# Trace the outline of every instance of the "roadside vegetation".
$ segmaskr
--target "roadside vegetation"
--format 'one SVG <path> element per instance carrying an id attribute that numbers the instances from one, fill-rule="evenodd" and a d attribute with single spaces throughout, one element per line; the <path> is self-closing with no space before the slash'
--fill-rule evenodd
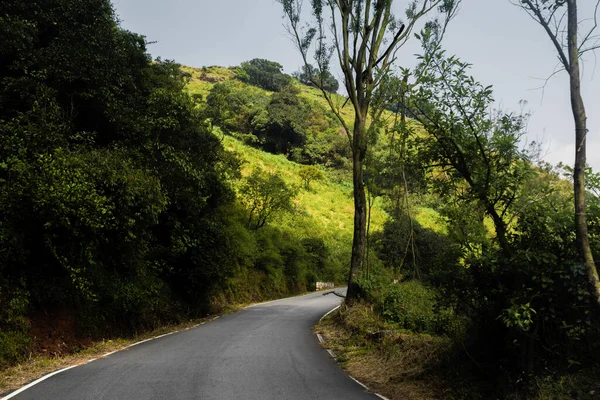
<path id="1" fill-rule="evenodd" d="M 266 300 L 313 290 L 316 281 L 344 282 L 352 215 L 344 170 L 319 164 L 307 183 L 299 176 L 303 166 L 295 163 L 299 146 L 310 126 L 295 127 L 296 119 L 315 114 L 313 125 L 329 124 L 322 109 L 299 99 L 296 87 L 288 85 L 292 78 L 277 71 L 275 80 L 271 80 L 273 62 L 250 62 L 237 69 L 216 68 L 218 80 L 207 78 L 209 96 L 197 96 L 194 78 L 176 63 L 150 58 L 143 36 L 120 29 L 109 1 L 102 0 L 57 0 L 40 2 L 3 2 L 0 17 L 3 33 L 0 72 L 0 369 L 24 362 L 39 354 L 55 358 L 111 338 L 132 337 L 159 327 L 201 317 L 236 304 Z M 227 110 L 218 111 L 218 107 L 235 103 L 231 93 L 219 94 L 220 71 L 232 79 L 220 85 L 242 86 L 256 95 L 263 114 L 255 124 L 257 141 L 276 154 L 264 153 L 259 145 L 251 147 L 238 140 L 247 134 Z M 319 156 L 339 163 L 342 158 L 335 150 L 319 150 Z M 384 212 L 379 208 L 373 214 L 374 225 L 383 222 Z M 251 84 L 282 90 L 274 94 Z M 309 132 L 316 138 L 317 127 Z M 249 69 L 247 76 L 239 71 Z"/>
<path id="2" fill-rule="evenodd" d="M 335 59 L 325 40 L 322 1 L 311 2 L 316 29 L 303 31 L 297 1 L 280 1 L 306 63 L 290 77 L 278 62 L 256 58 L 231 67 L 189 67 L 150 57 L 144 37 L 120 28 L 109 0 L 50 0 L 1 3 L 0 16 L 0 368 L 6 385 L 122 345 L 137 338 L 244 304 L 312 291 L 319 280 L 352 286 L 346 304 L 317 326 L 343 366 L 357 378 L 391 399 L 591 399 L 600 397 L 600 326 L 594 258 L 600 257 L 600 174 L 580 165 L 586 154 L 578 154 L 578 168 L 540 162 L 538 146 L 522 147 L 528 113 L 495 109 L 493 89 L 470 75 L 470 64 L 443 51 L 442 38 L 460 2 L 416 1 L 408 8 L 406 27 L 384 12 L 393 1 L 377 1 L 371 16 L 364 0 L 334 11 L 383 18 L 381 35 L 393 34 L 388 49 L 365 45 L 374 55 L 354 54 L 369 65 L 365 72 L 350 67 L 351 54 L 338 53 L 346 82 L 337 82 L 328 67 Z M 423 48 L 416 69 L 394 69 L 388 56 L 415 33 Z M 522 1 L 528 11 L 572 11 L 576 1 Z M 360 85 L 347 98 L 335 92 L 352 80 Z M 346 24 L 346 34 L 377 38 Z M 440 19 L 417 25 L 431 11 L 439 11 Z M 572 82 L 576 73 L 574 60 L 565 60 Z"/>

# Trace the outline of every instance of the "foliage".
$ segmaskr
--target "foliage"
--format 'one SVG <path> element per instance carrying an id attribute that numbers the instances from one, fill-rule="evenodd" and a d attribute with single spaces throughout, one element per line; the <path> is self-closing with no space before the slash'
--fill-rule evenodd
<path id="1" fill-rule="evenodd" d="M 572 200 L 567 182 L 559 180 L 552 170 L 533 166 L 529 154 L 518 147 L 526 116 L 499 112 L 489 114 L 493 99 L 491 87 L 485 87 L 467 74 L 469 65 L 433 47 L 421 59 L 419 85 L 412 88 L 405 105 L 427 131 L 427 135 L 413 135 L 408 147 L 419 148 L 418 157 L 429 170 L 429 187 L 445 201 L 438 209 L 448 219 L 449 237 L 444 239 L 450 248 L 461 250 L 431 269 L 425 269 L 422 279 L 436 286 L 440 292 L 440 305 L 473 323 L 465 344 L 470 356 L 493 365 L 487 372 L 493 377 L 503 371 L 522 375 L 523 380 L 549 366 L 558 370 L 575 364 L 590 366 L 598 349 L 596 343 L 600 328 L 593 318 L 596 314 L 586 279 L 586 268 L 577 262 Z M 397 264 L 407 256 L 411 237 L 418 231 L 408 224 L 388 222 L 383 234 L 382 259 Z M 402 309 L 402 302 L 394 303 L 393 296 L 389 301 L 392 310 Z M 394 244 L 397 237 L 406 245 L 403 251 Z M 386 311 L 397 320 L 405 315 Z M 411 329 L 423 329 L 412 323 Z"/>
<path id="2" fill-rule="evenodd" d="M 426 286 L 417 280 L 409 280 L 397 283 L 390 281 L 377 274 L 373 279 L 366 280 L 362 279 L 358 280 L 361 297 L 372 304 L 378 316 L 388 323 L 390 328 L 415 332 L 445 335 L 460 339 L 465 333 L 465 321 L 460 319 L 452 309 L 442 306 L 438 301 L 439 295 L 435 289 Z"/>
<path id="3" fill-rule="evenodd" d="M 585 182 L 587 163 L 586 144 L 588 128 L 585 104 L 582 96 L 580 63 L 586 53 L 598 49 L 596 31 L 598 27 L 598 11 L 600 7 L 600 2 L 597 2 L 592 15 L 586 18 L 580 18 L 578 14 L 578 4 L 576 0 L 521 0 L 515 4 L 525 11 L 530 17 L 544 29 L 554 47 L 559 60 L 559 64 L 569 76 L 569 88 L 575 135 L 575 159 L 573 171 L 574 211 L 576 240 L 579 251 L 577 258 L 585 264 L 590 290 L 594 297 L 598 308 L 600 308 L 600 279 L 596 265 L 591 244 L 587 219 L 586 186 Z"/>
<path id="4" fill-rule="evenodd" d="M 346 137 L 339 135 L 338 126 L 331 117 L 327 115 L 321 106 L 315 102 L 310 102 L 300 96 L 300 90 L 292 85 L 285 86 L 280 92 L 269 95 L 236 81 L 229 80 L 216 84 L 211 88 L 206 102 L 203 106 L 203 115 L 224 132 L 271 153 L 282 154 L 294 161 L 310 164 L 319 163 L 337 167 L 347 166 L 348 142 Z"/>
<path id="5" fill-rule="evenodd" d="M 264 109 L 269 102 L 269 98 L 265 95 L 249 90 L 246 85 L 241 85 L 237 81 L 229 80 L 224 82 L 215 84 L 207 97 L 204 112 L 206 118 L 210 118 L 213 125 L 217 125 L 226 132 L 231 132 L 250 133 L 265 124 L 266 113 Z"/>
<path id="6" fill-rule="evenodd" d="M 386 221 L 381 232 L 372 239 L 376 242 L 376 249 L 379 257 L 387 267 L 404 276 L 416 278 L 423 276 L 431 276 L 445 269 L 450 265 L 456 264 L 461 254 L 460 248 L 450 239 L 445 235 L 439 234 L 429 229 L 423 228 L 418 221 L 405 214 L 400 215 L 394 215 Z"/>
<path id="7" fill-rule="evenodd" d="M 355 280 L 359 278 L 367 242 L 367 204 L 363 174 L 363 167 L 369 146 L 369 134 L 378 127 L 385 107 L 371 100 L 396 60 L 397 51 L 408 40 L 417 22 L 431 11 L 437 8 L 445 17 L 445 27 L 453 15 L 460 1 L 425 0 L 411 2 L 406 11 L 407 20 L 405 24 L 393 14 L 393 0 L 372 2 L 368 0 L 361 0 L 349 3 L 315 1 L 311 2 L 311 18 L 303 27 L 302 20 L 302 0 L 279 0 L 288 23 L 288 30 L 293 37 L 304 62 L 306 72 L 310 74 L 313 68 L 309 61 L 310 55 L 315 59 L 318 79 L 311 79 L 319 87 L 331 110 L 338 119 L 349 140 L 352 154 L 353 188 L 355 211 L 353 248 L 346 300 L 350 304 L 356 296 Z M 324 88 L 324 81 L 333 55 L 336 55 L 343 75 L 349 101 L 354 111 L 354 124 L 351 129 L 342 115 L 343 105 L 335 103 L 335 97 Z M 439 27 L 437 19 L 428 24 Z M 376 109 L 370 113 L 370 107 Z"/>
<path id="8" fill-rule="evenodd" d="M 302 147 L 306 141 L 306 122 L 309 116 L 309 110 L 304 101 L 298 97 L 299 91 L 294 86 L 290 85 L 284 88 L 278 93 L 273 94 L 267 107 L 268 119 L 262 126 L 254 125 L 255 130 L 254 132 L 261 142 L 264 149 L 272 153 L 289 155 L 293 148 Z"/>
<path id="9" fill-rule="evenodd" d="M 339 83 L 335 77 L 328 71 L 323 71 L 321 74 L 313 65 L 307 64 L 309 65 L 302 66 L 301 70 L 293 74 L 301 83 L 309 86 L 314 85 L 313 80 L 317 82 L 316 86 L 321 87 L 325 90 L 332 93 L 336 93 L 339 88 Z"/>
<path id="10" fill-rule="evenodd" d="M 0 274 L 0 365 L 17 362 L 28 354 L 32 341 L 28 317 L 60 305 L 76 316 L 78 334 L 95 337 L 134 332 L 211 311 L 217 297 L 236 301 L 226 293 L 245 293 L 237 297 L 270 298 L 305 290 L 317 278 L 335 275 L 340 263 L 329 258 L 328 244 L 290 229 L 268 230 L 276 267 L 274 274 L 264 273 L 269 267 L 261 252 L 261 236 L 246 227 L 247 211 L 237 202 L 233 184 L 240 176 L 240 159 L 223 148 L 222 140 L 213 133 L 205 120 L 231 128 L 253 130 L 260 120 L 258 113 L 271 99 L 234 80 L 217 86 L 205 105 L 184 90 L 192 78 L 173 62 L 150 59 L 144 38 L 120 28 L 108 0 L 53 0 L 3 4 L 0 13 L 3 39 L 0 48 Z M 275 210 L 291 209 L 294 191 L 277 176 L 254 177 L 258 193 L 268 195 L 253 211 L 252 224 L 264 225 Z M 251 286 L 242 286 L 241 277 L 253 277 Z M 318 254 L 307 255 L 308 248 L 319 249 Z"/>
<path id="11" fill-rule="evenodd" d="M 411 93 L 408 101 L 409 107 L 417 120 L 422 123 L 429 135 L 415 139 L 416 145 L 423 149 L 421 156 L 426 164 L 435 166 L 439 170 L 435 184 L 440 193 L 454 192 L 467 203 L 476 201 L 493 221 L 499 245 L 507 255 L 511 252 L 506 238 L 507 226 L 504 218 L 519 192 L 520 185 L 529 172 L 526 154 L 520 151 L 518 145 L 526 120 L 526 116 L 499 112 L 491 115 L 487 112 L 493 101 L 491 86 L 485 87 L 467 74 L 469 65 L 454 57 L 446 57 L 442 50 L 427 53 L 422 57 L 423 63 L 430 66 L 421 72 L 421 84 Z"/>
<path id="12" fill-rule="evenodd" d="M 301 179 L 306 190 L 310 190 L 310 184 L 311 182 L 320 180 L 324 178 L 323 173 L 315 166 L 307 166 L 302 168 L 299 172 L 299 176 Z"/>
<path id="13" fill-rule="evenodd" d="M 256 168 L 253 172 L 246 180 L 240 191 L 242 199 L 246 205 L 248 211 L 248 227 L 251 229 L 258 229 L 262 227 L 278 212 L 289 212 L 293 211 L 293 205 L 292 201 L 296 195 L 297 189 L 290 187 L 276 174 L 265 173 L 262 169 Z"/>
<path id="14" fill-rule="evenodd" d="M 283 67 L 279 63 L 263 59 L 252 59 L 241 64 L 242 73 L 238 74 L 238 78 L 243 81 L 260 87 L 266 90 L 277 92 L 281 91 L 285 87 L 289 84 L 291 80 L 290 76 L 283 73 L 282 71 Z"/>

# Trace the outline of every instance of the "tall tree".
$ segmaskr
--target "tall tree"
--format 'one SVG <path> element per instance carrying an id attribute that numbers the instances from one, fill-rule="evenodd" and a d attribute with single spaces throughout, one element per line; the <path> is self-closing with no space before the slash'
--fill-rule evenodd
<path id="1" fill-rule="evenodd" d="M 391 0 L 311 0 L 312 18 L 302 29 L 302 0 L 278 0 L 283 6 L 284 16 L 288 21 L 288 29 L 302 56 L 307 72 L 311 72 L 309 57 L 313 56 L 317 66 L 310 79 L 321 91 L 332 111 L 340 121 L 349 140 L 352 152 L 354 209 L 354 229 L 351 260 L 346 301 L 351 304 L 356 294 L 355 283 L 361 272 L 366 241 L 366 199 L 363 175 L 363 166 L 368 147 L 367 134 L 373 125 L 369 115 L 374 93 L 395 63 L 398 49 L 407 42 L 419 20 L 436 9 L 449 20 L 456 10 L 459 0 L 414 0 L 410 2 L 406 11 L 406 23 L 396 18 L 393 12 L 395 2 Z M 349 101 L 354 109 L 354 120 L 352 128 L 341 112 L 343 104 L 324 88 L 331 59 L 335 55 L 338 59 Z"/>
<path id="2" fill-rule="evenodd" d="M 423 55 L 423 62 L 429 66 L 420 72 L 420 86 L 412 88 L 405 103 L 417 121 L 423 125 L 428 135 L 416 138 L 421 156 L 427 165 L 435 170 L 437 177 L 435 187 L 445 194 L 456 192 L 466 204 L 475 202 L 479 204 L 481 210 L 491 218 L 495 228 L 498 244 L 505 258 L 511 257 L 513 252 L 509 240 L 508 218 L 511 206 L 519 195 L 520 187 L 529 172 L 527 156 L 518 149 L 518 143 L 524 131 L 527 115 L 498 112 L 489 113 L 494 101 L 491 86 L 484 86 L 467 73 L 471 66 L 455 57 L 447 57 L 439 47 L 436 51 Z"/>
<path id="3" fill-rule="evenodd" d="M 576 232 L 576 238 L 581 259 L 584 263 L 595 300 L 600 306 L 600 281 L 591 250 L 588 232 L 585 198 L 586 137 L 588 132 L 586 111 L 581 93 L 580 58 L 583 54 L 600 48 L 598 41 L 599 37 L 595 32 L 598 26 L 598 11 L 600 7 L 600 0 L 597 0 L 594 9 L 594 14 L 591 19 L 592 25 L 588 30 L 581 31 L 583 21 L 578 18 L 577 0 L 521 0 L 515 4 L 525 11 L 539 24 L 543 27 L 556 49 L 561 66 L 568 73 L 570 80 L 570 89 L 571 105 L 575 126 L 575 162 L 573 172 Z"/>

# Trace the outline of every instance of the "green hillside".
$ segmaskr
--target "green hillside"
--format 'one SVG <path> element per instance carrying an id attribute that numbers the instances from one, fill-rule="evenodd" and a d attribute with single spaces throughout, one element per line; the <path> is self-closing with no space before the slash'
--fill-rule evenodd
<path id="1" fill-rule="evenodd" d="M 308 237 L 316 235 L 324 240 L 330 249 L 336 277 L 345 276 L 351 251 L 354 208 L 353 203 L 351 174 L 349 170 L 329 168 L 322 165 L 318 167 L 324 172 L 324 179 L 311 183 L 311 190 L 301 190 L 295 201 L 296 211 L 292 214 L 280 215 L 274 224 L 283 229 L 287 229 L 302 237 Z M 256 167 L 281 176 L 287 184 L 297 187 L 303 186 L 298 172 L 305 166 L 290 160 L 281 154 L 272 154 L 244 143 L 232 136 L 225 134 L 216 126 L 215 133 L 222 138 L 225 148 L 239 155 L 243 162 L 241 172 L 246 178 Z M 237 80 L 234 69 L 216 66 L 199 68 L 183 66 L 182 70 L 190 75 L 189 82 L 186 88 L 192 95 L 201 95 L 204 102 L 217 83 L 230 82 L 245 92 L 260 96 L 272 96 L 273 92 Z M 425 228 L 444 233 L 446 228 L 440 216 L 433 208 L 418 206 L 414 209 L 416 221 Z M 300 89 L 300 96 L 309 101 L 314 108 L 322 109 L 326 114 L 329 107 L 321 92 L 316 88 L 293 81 L 294 86 Z M 372 204 L 370 233 L 381 231 L 384 223 L 388 217 L 381 197 L 377 197 Z M 346 122 L 351 125 L 354 117 L 352 107 L 347 104 L 342 110 Z M 334 100 L 342 105 L 344 100 L 342 96 L 334 95 Z M 386 117 L 392 120 L 392 113 L 386 110 Z M 390 139 L 382 135 L 381 140 L 385 142 Z M 332 115 L 328 116 L 336 123 Z M 235 184 L 241 185 L 241 180 Z"/>

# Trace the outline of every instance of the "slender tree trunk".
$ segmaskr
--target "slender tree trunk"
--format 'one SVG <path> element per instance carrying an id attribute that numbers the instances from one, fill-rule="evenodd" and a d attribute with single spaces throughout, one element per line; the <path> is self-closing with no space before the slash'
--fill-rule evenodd
<path id="1" fill-rule="evenodd" d="M 366 239 L 366 199 L 363 175 L 363 165 L 365 154 L 363 143 L 366 132 L 365 128 L 365 120 L 357 114 L 354 126 L 353 161 L 353 182 L 354 204 L 354 228 L 351 261 L 346 299 L 347 304 L 352 304 L 356 297 L 357 289 L 356 281 L 360 276 L 364 258 L 364 254 Z"/>
<path id="2" fill-rule="evenodd" d="M 371 191 L 367 191 L 367 208 L 368 206 L 366 233 L 366 252 L 365 250 L 366 256 L 366 279 L 369 280 L 370 278 L 370 260 L 369 258 L 371 249 L 370 240 L 371 213 L 374 199 Z"/>
<path id="3" fill-rule="evenodd" d="M 568 0 L 568 43 L 569 53 L 571 105 L 575 123 L 576 145 L 575 163 L 573 176 L 574 184 L 575 217 L 576 229 L 576 239 L 580 254 L 586 268 L 589 282 L 596 302 L 600 305 L 600 281 L 591 250 L 589 240 L 586 212 L 585 197 L 586 140 L 587 132 L 587 118 L 581 92 L 577 30 L 578 25 L 577 4 L 576 0 Z"/>
<path id="4" fill-rule="evenodd" d="M 502 218 L 498 213 L 494 206 L 490 204 L 487 207 L 487 214 L 492 218 L 496 232 L 496 236 L 503 254 L 507 257 L 511 257 L 513 254 L 512 249 L 508 241 L 507 234 L 507 227 L 505 222 Z"/>

